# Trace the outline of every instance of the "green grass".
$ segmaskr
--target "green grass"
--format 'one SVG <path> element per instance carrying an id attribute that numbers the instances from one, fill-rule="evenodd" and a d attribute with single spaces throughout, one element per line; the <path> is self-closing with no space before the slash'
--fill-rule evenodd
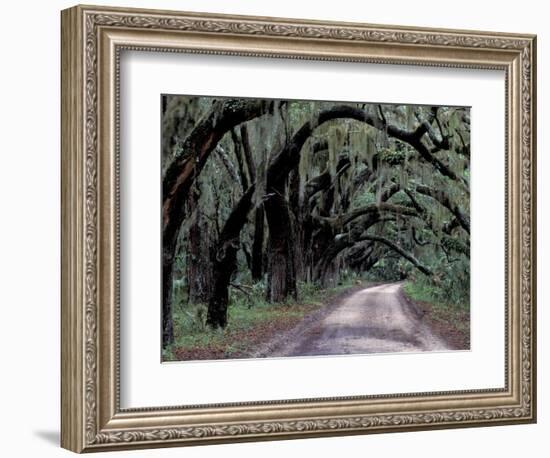
<path id="1" fill-rule="evenodd" d="M 404 287 L 404 291 L 407 296 L 418 304 L 423 308 L 426 317 L 443 337 L 450 337 L 454 346 L 462 348 L 469 348 L 470 328 L 470 313 L 469 298 L 465 297 L 458 301 L 452 302 L 444 299 L 445 297 L 444 293 L 436 286 L 420 279 L 406 281 Z"/>
<path id="2" fill-rule="evenodd" d="M 268 341 L 279 333 L 284 332 L 299 323 L 304 316 L 328 304 L 331 298 L 359 282 L 355 277 L 351 277 L 334 288 L 321 289 L 312 284 L 305 283 L 299 284 L 298 301 L 290 300 L 284 303 L 269 304 L 265 300 L 265 286 L 260 283 L 246 288 L 246 294 L 235 288 L 231 288 L 228 310 L 228 324 L 225 329 L 212 329 L 206 325 L 207 304 L 183 304 L 175 308 L 173 313 L 175 341 L 173 345 L 163 351 L 163 361 L 180 360 L 239 358 L 247 357 L 254 353 L 259 345 Z"/>

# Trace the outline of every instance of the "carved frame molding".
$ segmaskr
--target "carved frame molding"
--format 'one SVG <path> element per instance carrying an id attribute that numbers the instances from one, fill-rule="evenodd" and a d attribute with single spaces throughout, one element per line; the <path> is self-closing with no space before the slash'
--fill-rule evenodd
<path id="1" fill-rule="evenodd" d="M 78 6 L 62 11 L 62 446 L 77 452 L 83 451 L 271 439 L 527 422 L 535 422 L 536 410 L 535 336 L 536 244 L 535 82 L 536 42 L 535 36 L 282 19 Z M 118 189 L 119 57 L 123 49 L 157 52 L 187 52 L 453 67 L 499 69 L 506 71 L 506 259 L 506 387 L 502 390 L 490 390 L 293 400 L 217 405 L 121 410 L 119 405 L 118 350 Z"/>

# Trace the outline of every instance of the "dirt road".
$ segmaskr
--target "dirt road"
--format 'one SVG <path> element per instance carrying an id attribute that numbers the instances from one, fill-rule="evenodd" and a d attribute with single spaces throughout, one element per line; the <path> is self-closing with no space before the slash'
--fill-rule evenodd
<path id="1" fill-rule="evenodd" d="M 340 302 L 329 307 L 318 315 L 305 320 L 296 328 L 284 336 L 280 336 L 265 349 L 260 356 L 276 357 L 283 356 L 295 356 L 399 352 L 442 351 L 449 349 L 441 339 L 434 335 L 430 328 L 422 320 L 421 313 L 406 300 L 402 292 L 402 283 L 393 283 L 371 287 L 357 291 Z"/>

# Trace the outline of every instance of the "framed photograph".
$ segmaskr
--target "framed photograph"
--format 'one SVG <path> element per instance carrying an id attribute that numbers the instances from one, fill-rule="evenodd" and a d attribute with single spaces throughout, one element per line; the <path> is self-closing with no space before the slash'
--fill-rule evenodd
<path id="1" fill-rule="evenodd" d="M 62 447 L 79 452 L 536 422 L 536 149 L 536 36 L 527 35 L 85 6 L 78 6 L 62 11 Z"/>

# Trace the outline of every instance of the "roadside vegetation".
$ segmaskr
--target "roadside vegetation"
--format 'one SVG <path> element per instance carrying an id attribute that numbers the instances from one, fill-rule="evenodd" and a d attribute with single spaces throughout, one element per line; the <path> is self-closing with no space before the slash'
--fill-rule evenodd
<path id="1" fill-rule="evenodd" d="M 440 337 L 444 339 L 451 348 L 459 350 L 470 350 L 470 309 L 469 290 L 461 290 L 458 284 L 454 290 L 437 284 L 432 280 L 422 277 L 413 277 L 405 282 L 404 289 L 406 296 L 416 304 L 423 311 L 423 318 Z"/>
<path id="2" fill-rule="evenodd" d="M 182 305 L 174 309 L 175 342 L 163 351 L 163 360 L 204 360 L 253 357 L 260 348 L 278 334 L 290 330 L 308 315 L 330 304 L 333 299 L 349 289 L 366 287 L 370 284 L 353 273 L 340 280 L 338 285 L 324 289 L 310 283 L 298 283 L 300 302 L 290 299 L 280 303 L 270 303 L 265 300 L 265 283 L 259 282 L 251 286 L 241 285 L 231 288 L 228 309 L 228 322 L 226 327 L 213 329 L 206 324 L 208 303 L 199 303 L 189 305 L 183 296 L 178 302 Z"/>

